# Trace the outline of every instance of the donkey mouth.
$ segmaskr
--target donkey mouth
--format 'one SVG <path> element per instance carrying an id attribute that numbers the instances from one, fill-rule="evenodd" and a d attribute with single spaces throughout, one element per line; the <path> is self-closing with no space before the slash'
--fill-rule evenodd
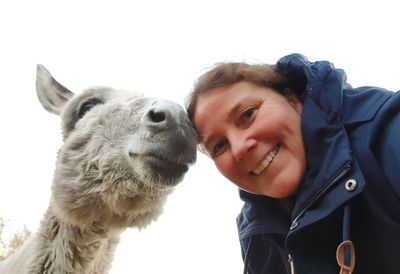
<path id="1" fill-rule="evenodd" d="M 150 155 L 142 155 L 141 158 L 147 162 L 150 165 L 156 169 L 163 172 L 171 172 L 179 174 L 185 173 L 187 172 L 189 168 L 187 164 L 169 160 L 161 157 L 160 156 Z"/>
<path id="2" fill-rule="evenodd" d="M 172 186 L 178 184 L 182 179 L 185 174 L 189 168 L 189 164 L 176 161 L 154 154 L 146 154 L 134 153 L 130 152 L 130 157 L 138 160 L 142 163 L 144 168 L 149 172 L 145 173 L 148 174 L 147 179 L 153 182 L 157 182 L 162 185 L 167 185 Z"/>

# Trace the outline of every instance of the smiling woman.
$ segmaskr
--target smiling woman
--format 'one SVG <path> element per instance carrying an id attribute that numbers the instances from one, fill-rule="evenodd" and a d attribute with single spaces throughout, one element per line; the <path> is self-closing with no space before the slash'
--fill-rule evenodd
<path id="1" fill-rule="evenodd" d="M 201 144 L 210 156 L 221 173 L 240 188 L 240 196 L 245 203 L 237 220 L 246 273 L 257 274 L 267 273 L 284 274 L 288 273 L 307 274 L 362 273 L 366 274 L 385 273 L 396 274 L 400 268 L 400 263 L 396 258 L 400 252 L 400 186 L 399 181 L 400 151 L 398 146 L 394 147 L 400 133 L 400 93 L 393 93 L 380 88 L 368 87 L 352 88 L 346 82 L 346 74 L 326 61 L 311 63 L 303 55 L 293 54 L 284 57 L 275 65 L 253 65 L 242 63 L 227 63 L 217 65 L 199 78 L 189 99 L 187 110 L 201 138 Z"/>

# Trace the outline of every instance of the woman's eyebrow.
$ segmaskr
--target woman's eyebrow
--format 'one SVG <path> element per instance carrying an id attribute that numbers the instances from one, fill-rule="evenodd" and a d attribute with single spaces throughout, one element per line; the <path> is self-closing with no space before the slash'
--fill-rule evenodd
<path id="1" fill-rule="evenodd" d="M 237 116 L 236 114 L 243 108 L 243 106 L 242 102 L 237 102 L 231 109 L 229 112 L 227 118 L 228 116 L 228 121 L 234 121 Z"/>

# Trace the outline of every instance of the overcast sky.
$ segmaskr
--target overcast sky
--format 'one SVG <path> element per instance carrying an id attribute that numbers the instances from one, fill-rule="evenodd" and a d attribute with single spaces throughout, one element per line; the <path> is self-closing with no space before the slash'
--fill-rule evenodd
<path id="1" fill-rule="evenodd" d="M 195 79 L 214 63 L 224 61 L 240 61 L 274 63 L 282 56 L 295 52 L 304 54 L 312 61 L 326 59 L 345 70 L 352 86 L 374 85 L 393 90 L 400 90 L 400 45 L 399 36 L 400 18 L 394 1 L 283 1 L 240 1 L 230 0 L 174 1 L 55 1 L 0 1 L 0 82 L 1 86 L 0 115 L 1 132 L 0 137 L 0 216 L 10 221 L 10 231 L 26 224 L 30 230 L 36 230 L 48 203 L 57 150 L 61 145 L 59 118 L 43 110 L 36 96 L 35 89 L 36 63 L 44 64 L 58 81 L 75 92 L 94 85 L 104 85 L 141 91 L 147 95 L 169 99 L 181 103 L 190 90 Z M 135 273 L 148 274 L 161 273 L 190 274 L 219 273 L 242 273 L 242 263 L 237 236 L 235 220 L 241 205 L 236 188 L 218 174 L 212 162 L 200 153 L 198 161 L 190 170 L 184 180 L 169 198 L 163 216 L 145 230 L 128 229 L 123 235 L 114 259 L 112 274 Z"/>

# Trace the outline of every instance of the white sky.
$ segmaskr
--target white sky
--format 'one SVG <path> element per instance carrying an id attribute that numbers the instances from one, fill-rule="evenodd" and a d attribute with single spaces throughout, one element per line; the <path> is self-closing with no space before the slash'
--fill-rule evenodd
<path id="1" fill-rule="evenodd" d="M 60 82 L 76 93 L 91 85 L 107 85 L 121 88 L 140 90 L 147 95 L 165 98 L 181 103 L 190 90 L 195 79 L 207 68 L 219 61 L 241 61 L 275 63 L 280 57 L 293 52 L 303 53 L 312 61 L 327 59 L 347 72 L 349 82 L 354 86 L 365 85 L 377 85 L 393 90 L 400 90 L 400 45 L 399 36 L 400 18 L 394 1 L 353 1 L 349 0 L 325 1 L 241 1 L 229 0 L 175 1 L 81 1 L 5 0 L 0 2 L 0 79 L 2 98 L 0 102 L 0 175 L 0 216 L 9 220 L 11 230 L 26 224 L 31 230 L 35 230 L 47 206 L 57 151 L 61 143 L 58 117 L 44 111 L 36 97 L 35 88 L 36 63 L 43 63 Z M 242 273 L 242 264 L 235 223 L 235 218 L 241 206 L 236 188 L 219 175 L 211 161 L 199 153 L 198 162 L 189 172 L 183 182 L 171 196 L 160 219 L 145 230 L 128 229 L 123 235 L 114 259 L 112 273 L 139 273 L 143 274 L 166 273 Z"/>

